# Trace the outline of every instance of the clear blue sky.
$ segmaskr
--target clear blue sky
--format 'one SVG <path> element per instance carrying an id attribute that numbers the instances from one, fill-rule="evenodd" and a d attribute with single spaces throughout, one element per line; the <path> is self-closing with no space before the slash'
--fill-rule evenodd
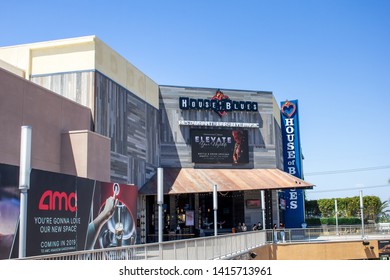
<path id="1" fill-rule="evenodd" d="M 301 136 L 301 142 L 304 155 L 304 171 L 306 180 L 317 186 L 307 193 L 309 199 L 357 196 L 361 188 L 364 195 L 378 195 L 382 201 L 390 199 L 390 121 L 390 1 L 380 0 L 370 0 L 284 1 L 272 0 L 233 1 L 225 0 L 169 1 L 130 0 L 90 1 L 27 1 L 2 1 L 0 5 L 0 46 L 4 46 L 91 35 L 97 36 L 160 85 L 172 85 L 272 91 L 278 103 L 287 99 L 299 101 Z"/>

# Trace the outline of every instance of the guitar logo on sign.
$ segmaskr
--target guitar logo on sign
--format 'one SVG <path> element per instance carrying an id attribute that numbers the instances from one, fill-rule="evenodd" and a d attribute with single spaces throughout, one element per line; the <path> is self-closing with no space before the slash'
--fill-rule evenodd
<path id="1" fill-rule="evenodd" d="M 294 114 L 296 110 L 296 105 L 293 103 L 289 101 L 286 101 L 282 106 L 281 110 L 284 115 L 289 118 L 291 118 Z"/>
<path id="2" fill-rule="evenodd" d="M 221 90 L 217 90 L 215 95 L 212 97 L 212 101 L 213 100 L 221 101 L 225 99 L 225 100 L 229 100 L 229 98 L 226 94 L 225 96 Z M 213 110 L 221 117 L 225 116 L 228 113 L 225 111 L 217 108 Z"/>

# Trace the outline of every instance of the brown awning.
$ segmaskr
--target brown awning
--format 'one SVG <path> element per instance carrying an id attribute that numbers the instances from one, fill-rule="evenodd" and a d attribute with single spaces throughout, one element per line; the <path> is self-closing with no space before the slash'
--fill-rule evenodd
<path id="1" fill-rule="evenodd" d="M 164 194 L 201 193 L 212 192 L 212 188 L 215 183 L 218 187 L 218 191 L 234 191 L 257 190 L 279 189 L 296 188 L 312 188 L 314 185 L 278 169 L 203 169 L 181 168 L 163 168 Z M 153 178 L 140 189 L 139 195 L 156 195 L 157 191 L 157 173 Z"/>

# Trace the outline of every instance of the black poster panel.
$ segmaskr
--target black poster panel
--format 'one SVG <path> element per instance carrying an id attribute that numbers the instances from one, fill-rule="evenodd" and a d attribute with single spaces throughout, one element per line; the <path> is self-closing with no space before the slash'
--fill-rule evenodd
<path id="1" fill-rule="evenodd" d="M 234 164 L 247 163 L 249 162 L 248 141 L 248 132 L 245 130 L 210 130 L 192 129 L 191 132 L 192 160 L 195 163 L 229 163 Z"/>
<path id="2" fill-rule="evenodd" d="M 379 256 L 380 259 L 390 259 L 390 240 L 378 240 L 378 244 Z"/>
<path id="3" fill-rule="evenodd" d="M 84 248 L 89 215 L 91 207 L 94 181 L 80 178 L 73 176 L 37 170 L 31 170 L 30 189 L 28 192 L 28 206 L 26 250 L 26 256 L 32 256 L 46 254 L 59 253 L 80 250 Z"/>
<path id="4" fill-rule="evenodd" d="M 91 210 L 95 207 L 93 203 L 93 195 L 97 187 L 99 186 L 100 182 L 84 178 L 77 177 L 77 202 L 78 200 L 77 207 L 77 218 L 80 218 L 76 221 L 78 222 L 77 231 L 77 244 L 76 251 L 84 250 L 86 246 L 87 234 L 87 230 L 91 220 L 90 221 Z"/>

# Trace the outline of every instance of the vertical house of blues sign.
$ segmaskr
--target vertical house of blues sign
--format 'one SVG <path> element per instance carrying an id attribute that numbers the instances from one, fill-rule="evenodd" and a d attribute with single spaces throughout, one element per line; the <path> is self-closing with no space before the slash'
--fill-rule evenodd
<path id="1" fill-rule="evenodd" d="M 297 99 L 292 101 L 286 101 L 281 103 L 282 136 L 283 140 L 284 171 L 301 179 L 303 179 L 302 164 L 302 158 L 300 142 L 298 110 L 298 103 Z M 285 226 L 291 228 L 300 228 L 305 219 L 304 212 L 304 198 L 302 189 L 289 189 L 284 192 L 284 197 L 286 201 L 285 220 Z"/>

